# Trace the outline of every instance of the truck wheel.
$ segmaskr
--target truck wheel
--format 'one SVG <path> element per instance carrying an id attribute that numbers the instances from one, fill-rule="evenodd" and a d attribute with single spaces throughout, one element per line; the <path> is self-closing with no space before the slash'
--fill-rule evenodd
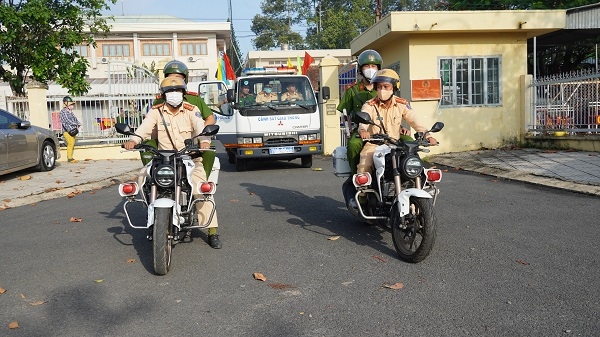
<path id="1" fill-rule="evenodd" d="M 227 152 L 228 157 L 228 161 L 230 164 L 234 164 L 235 162 L 235 150 L 232 150 L 228 149 Z"/>
<path id="2" fill-rule="evenodd" d="M 238 172 L 242 172 L 247 170 L 247 161 L 246 159 L 236 158 L 236 169 Z"/>
<path id="3" fill-rule="evenodd" d="M 306 156 L 302 156 L 301 159 L 301 166 L 304 168 L 308 168 L 312 167 L 312 162 L 313 160 L 312 155 L 308 155 Z"/>

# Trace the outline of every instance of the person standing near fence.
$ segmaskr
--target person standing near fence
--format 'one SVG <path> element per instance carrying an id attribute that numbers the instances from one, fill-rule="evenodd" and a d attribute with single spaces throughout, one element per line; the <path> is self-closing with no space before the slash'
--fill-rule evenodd
<path id="1" fill-rule="evenodd" d="M 63 133 L 63 138 L 67 145 L 67 161 L 70 163 L 77 163 L 78 161 L 73 158 L 74 147 L 76 142 L 76 135 L 78 134 L 81 124 L 73 112 L 74 103 L 73 99 L 69 96 L 65 96 L 63 99 L 63 107 L 60 113 L 60 120 L 62 125 Z"/>

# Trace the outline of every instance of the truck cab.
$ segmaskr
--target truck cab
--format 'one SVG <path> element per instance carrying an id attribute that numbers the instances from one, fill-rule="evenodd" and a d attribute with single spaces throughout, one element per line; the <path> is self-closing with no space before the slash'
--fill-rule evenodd
<path id="1" fill-rule="evenodd" d="M 250 160 L 289 160 L 300 159 L 302 167 L 308 168 L 312 166 L 313 155 L 323 153 L 321 137 L 321 117 L 314 90 L 308 77 L 303 75 L 297 75 L 295 68 L 253 68 L 244 70 L 243 75 L 234 81 L 230 88 L 224 81 L 204 82 L 200 83 L 198 92 L 213 111 L 220 129 L 217 138 L 226 148 L 229 162 L 236 165 L 237 171 L 245 171 Z"/>

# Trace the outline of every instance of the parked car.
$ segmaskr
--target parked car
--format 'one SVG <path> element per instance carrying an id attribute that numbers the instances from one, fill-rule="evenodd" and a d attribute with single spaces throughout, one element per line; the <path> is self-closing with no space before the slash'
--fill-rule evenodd
<path id="1" fill-rule="evenodd" d="M 57 158 L 60 158 L 59 141 L 57 137 L 51 130 L 31 125 L 30 121 L 25 121 L 7 111 L 0 109 L 0 175 L 24 169 L 34 167 L 38 170 L 43 171 L 49 171 L 55 168 Z"/>

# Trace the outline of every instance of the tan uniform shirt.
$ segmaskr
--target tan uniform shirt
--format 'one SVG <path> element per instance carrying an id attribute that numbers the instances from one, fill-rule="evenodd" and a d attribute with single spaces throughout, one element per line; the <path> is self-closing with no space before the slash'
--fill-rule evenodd
<path id="1" fill-rule="evenodd" d="M 303 96 L 297 92 L 292 93 L 286 92 L 281 95 L 281 100 L 284 101 L 294 101 L 303 100 Z"/>
<path id="2" fill-rule="evenodd" d="M 180 150 L 185 147 L 184 141 L 193 137 L 201 133 L 204 127 L 204 123 L 202 119 L 196 116 L 196 112 L 200 112 L 197 106 L 185 102 L 174 114 L 169 111 L 165 105 L 161 104 L 153 107 L 146 116 L 142 123 L 135 132 L 144 139 L 150 138 L 154 127 L 157 126 L 158 132 L 158 148 L 162 150 L 166 149 L 171 150 L 173 146 L 166 131 L 167 128 L 177 150 Z M 142 142 L 140 138 L 133 136 L 129 140 L 139 143 Z M 163 123 L 159 110 L 163 113 L 165 123 Z M 206 137 L 209 141 L 210 137 Z"/>
<path id="3" fill-rule="evenodd" d="M 379 125 L 383 124 L 388 135 L 396 140 L 400 138 L 401 123 L 403 119 L 407 121 L 412 128 L 419 132 L 424 132 L 428 130 L 418 122 L 416 112 L 410 108 L 407 101 L 402 98 L 393 96 L 392 103 L 389 108 L 386 108 L 384 104 L 377 97 L 368 101 L 363 105 L 361 110 L 368 113 L 375 124 Z M 360 123 L 358 129 L 359 131 L 364 130 L 368 131 L 371 135 L 383 132 L 383 130 L 376 126 Z M 377 111 L 380 113 L 378 117 Z"/>
<path id="4" fill-rule="evenodd" d="M 273 101 L 278 101 L 278 97 L 276 93 L 271 92 L 270 94 L 266 94 L 263 90 L 263 92 L 261 92 L 257 95 L 256 100 L 257 103 L 265 103 Z"/>

